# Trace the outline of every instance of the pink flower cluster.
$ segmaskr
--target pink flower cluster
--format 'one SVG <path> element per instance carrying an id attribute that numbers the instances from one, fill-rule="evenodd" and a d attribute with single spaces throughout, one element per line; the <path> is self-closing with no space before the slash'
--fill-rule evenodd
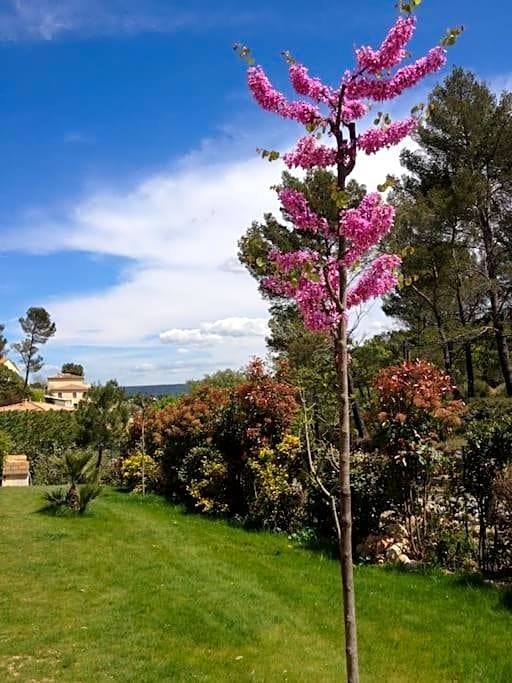
<path id="1" fill-rule="evenodd" d="M 281 273 L 289 273 L 294 270 L 302 270 L 306 267 L 310 267 L 317 263 L 319 257 L 317 253 L 305 249 L 292 252 L 282 252 L 277 249 L 272 249 L 268 255 L 268 259 L 275 264 Z"/>
<path id="2" fill-rule="evenodd" d="M 323 274 L 318 267 L 317 254 L 304 250 L 288 253 L 273 250 L 269 255 L 269 259 L 274 262 L 278 270 L 278 275 L 263 278 L 262 286 L 280 296 L 294 299 L 307 327 L 315 331 L 327 331 L 339 321 L 339 314 L 329 296 Z M 337 287 L 336 271 L 332 270 L 333 279 L 331 285 Z M 295 277 L 293 281 L 285 277 L 294 271 Z"/>
<path id="3" fill-rule="evenodd" d="M 325 234 L 329 231 L 329 226 L 326 219 L 317 215 L 310 207 L 307 200 L 302 193 L 291 188 L 286 188 L 277 193 L 284 209 L 290 216 L 296 228 L 309 231 L 313 233 L 319 233 Z"/>
<path id="4" fill-rule="evenodd" d="M 366 114 L 368 110 L 368 106 L 359 100 L 345 98 L 342 107 L 342 118 L 343 122 L 348 123 L 360 118 Z"/>
<path id="5" fill-rule="evenodd" d="M 318 144 L 314 135 L 311 135 L 300 138 L 293 150 L 283 155 L 283 161 L 289 168 L 298 167 L 305 169 L 311 169 L 315 167 L 324 168 L 334 165 L 336 161 L 337 150 L 333 148 Z"/>
<path id="6" fill-rule="evenodd" d="M 398 283 L 398 278 L 397 271 L 401 264 L 401 260 L 399 256 L 388 254 L 384 254 L 375 259 L 368 270 L 358 280 L 354 287 L 350 288 L 347 294 L 347 307 L 351 307 L 359 305 L 373 298 L 385 295 L 393 289 Z"/>
<path id="7" fill-rule="evenodd" d="M 274 89 L 262 68 L 259 66 L 249 67 L 247 74 L 249 88 L 259 105 L 264 109 L 280 115 L 284 118 L 289 118 L 305 125 L 309 124 L 318 123 L 322 118 L 321 113 L 317 107 L 305 102 L 289 102 L 284 95 L 275 89 Z"/>
<path id="8" fill-rule="evenodd" d="M 402 67 L 390 78 L 374 79 L 363 77 L 355 78 L 346 82 L 346 88 L 347 96 L 354 99 L 367 98 L 376 101 L 390 100 L 401 94 L 404 90 L 413 86 L 426 76 L 439 70 L 446 63 L 446 51 L 440 45 L 429 51 L 426 56 L 422 57 L 412 64 Z"/>
<path id="9" fill-rule="evenodd" d="M 374 51 L 371 47 L 362 47 L 356 50 L 356 56 L 359 68 L 364 69 L 374 75 L 379 73 L 383 70 L 392 68 L 401 62 L 406 57 L 405 47 L 410 40 L 416 27 L 416 19 L 412 16 L 405 17 L 400 16 L 390 30 L 378 50 Z"/>
<path id="10" fill-rule="evenodd" d="M 381 149 L 388 148 L 397 144 L 411 133 L 417 125 L 417 120 L 413 118 L 409 118 L 402 121 L 393 122 L 388 126 L 384 128 L 373 128 L 358 137 L 358 147 L 368 154 L 375 153 Z"/>
<path id="11" fill-rule="evenodd" d="M 392 206 L 383 202 L 380 193 L 370 193 L 364 197 L 358 207 L 354 209 L 349 209 L 344 212 L 340 220 L 340 232 L 351 241 L 344 259 L 345 266 L 349 267 L 362 257 L 365 253 L 380 241 L 384 235 L 388 233 L 393 224 L 395 211 Z"/>
<path id="12" fill-rule="evenodd" d="M 323 84 L 319 78 L 311 77 L 306 67 L 297 63 L 292 63 L 289 67 L 289 75 L 291 83 L 298 94 L 307 96 L 318 102 L 330 103 L 335 95 L 330 87 Z"/>

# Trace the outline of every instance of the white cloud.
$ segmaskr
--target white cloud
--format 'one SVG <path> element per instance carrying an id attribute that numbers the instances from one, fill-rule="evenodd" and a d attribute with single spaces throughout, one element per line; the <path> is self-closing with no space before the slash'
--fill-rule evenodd
<path id="1" fill-rule="evenodd" d="M 196 376 L 216 366 L 242 367 L 252 354 L 265 354 L 267 306 L 258 293 L 256 284 L 246 271 L 235 266 L 237 241 L 251 223 L 270 211 L 279 216 L 278 202 L 270 187 L 279 180 L 282 167 L 279 163 L 270 164 L 241 152 L 223 141 L 213 157 L 208 144 L 203 152 L 190 153 L 181 163 L 144 179 L 127 190 L 105 187 L 91 191 L 60 216 L 38 211 L 26 216 L 18 229 L 4 232 L 2 248 L 34 252 L 34 244 L 38 252 L 81 251 L 94 255 L 111 255 L 128 258 L 130 264 L 121 274 L 118 284 L 91 294 L 56 298 L 45 302 L 58 326 L 58 333 L 52 345 L 123 346 L 157 348 L 160 334 L 173 364 L 187 349 L 208 350 L 208 356 L 191 355 L 186 367 L 168 364 L 166 381 L 177 381 L 176 376 Z M 370 158 L 361 156 L 355 177 L 371 190 L 390 173 L 400 173 L 397 149 Z M 93 354 L 91 369 L 92 374 L 126 377 L 138 363 L 125 359 L 106 364 Z M 364 329 L 380 329 L 383 317 L 378 306 L 363 322 Z M 150 362 L 151 356 L 140 361 Z"/>
<path id="2" fill-rule="evenodd" d="M 268 333 L 268 321 L 263 318 L 231 317 L 209 323 L 202 323 L 199 328 L 185 329 L 176 328 L 165 331 L 159 335 L 162 342 L 168 344 L 203 346 L 210 346 L 235 341 L 237 345 L 242 338 L 249 341 L 253 338 L 264 338 Z"/>
<path id="3" fill-rule="evenodd" d="M 163 343 L 174 344 L 184 344 L 206 346 L 222 342 L 222 337 L 219 335 L 206 333 L 205 331 L 198 328 L 190 329 L 173 328 L 160 334 L 160 338 Z"/>
<path id="4" fill-rule="evenodd" d="M 212 323 L 204 323 L 201 328 L 207 332 L 224 337 L 265 337 L 268 333 L 268 324 L 267 319 L 261 318 L 246 318 L 248 317 L 236 318 L 232 317 L 216 321 Z"/>
<path id="5" fill-rule="evenodd" d="M 214 12 L 205 11 L 200 5 L 194 10 L 189 2 L 185 10 L 182 4 L 168 0 L 164 3 L 148 0 L 141 2 L 137 0 L 5 0 L 0 8 L 0 40 L 8 41 L 31 40 L 53 40 L 65 34 L 96 35 L 129 34 L 145 32 L 173 32 L 186 29 L 197 31 L 219 24 L 223 25 L 249 22 L 255 18 L 255 12 L 218 10 Z"/>

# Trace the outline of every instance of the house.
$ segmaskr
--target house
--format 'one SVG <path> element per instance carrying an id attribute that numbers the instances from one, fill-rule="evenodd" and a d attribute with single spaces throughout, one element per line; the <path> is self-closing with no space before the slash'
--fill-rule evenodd
<path id="1" fill-rule="evenodd" d="M 61 373 L 47 379 L 47 384 L 45 394 L 45 399 L 48 403 L 69 408 L 76 408 L 81 400 L 86 397 L 87 393 L 91 386 L 85 382 L 83 377 L 69 373 Z"/>
<path id="2" fill-rule="evenodd" d="M 13 372 L 18 375 L 21 375 L 20 371 L 17 365 L 11 360 L 10 359 L 3 356 L 0 356 L 0 365 L 2 365 Z"/>
<path id="3" fill-rule="evenodd" d="M 28 486 L 30 482 L 29 462 L 26 455 L 8 455 L 3 458 L 2 487 L 24 486 Z"/>
<path id="4" fill-rule="evenodd" d="M 70 411 L 74 409 L 70 406 L 66 406 L 45 402 L 30 401 L 28 398 L 18 403 L 0 406 L 0 412 L 12 412 L 10 411 L 21 412 L 27 411 L 36 412 L 63 411 Z"/>

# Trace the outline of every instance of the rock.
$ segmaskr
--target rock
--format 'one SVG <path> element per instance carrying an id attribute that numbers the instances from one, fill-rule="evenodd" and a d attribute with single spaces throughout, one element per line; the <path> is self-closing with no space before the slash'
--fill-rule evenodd
<path id="1" fill-rule="evenodd" d="M 394 539 L 399 542 L 404 539 L 408 538 L 408 534 L 407 530 L 404 525 L 398 522 L 394 522 L 387 525 L 385 529 L 386 534 L 390 536 Z"/>
<path id="2" fill-rule="evenodd" d="M 400 544 L 396 543 L 389 547 L 386 551 L 386 559 L 392 561 L 397 561 L 402 554 L 403 550 Z"/>
<path id="3" fill-rule="evenodd" d="M 380 515 L 379 522 L 380 526 L 385 526 L 385 525 L 396 521 L 396 515 L 395 511 L 391 510 L 387 510 L 389 511 L 385 511 Z"/>

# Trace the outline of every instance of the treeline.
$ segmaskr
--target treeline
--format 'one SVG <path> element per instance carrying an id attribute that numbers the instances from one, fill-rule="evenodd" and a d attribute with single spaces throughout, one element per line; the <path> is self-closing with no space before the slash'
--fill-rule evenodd
<path id="1" fill-rule="evenodd" d="M 447 371 L 456 377 L 464 394 L 471 398 L 484 389 L 482 382 L 493 388 L 502 385 L 502 392 L 512 397 L 512 368 L 509 345 L 511 331 L 512 261 L 512 93 L 506 92 L 497 95 L 467 71 L 456 68 L 444 83 L 435 88 L 429 100 L 429 117 L 425 126 L 419 128 L 415 136 L 416 149 L 404 151 L 400 159 L 407 172 L 396 185 L 391 198 L 397 209 L 397 227 L 390 241 L 392 247 L 403 256 L 402 287 L 386 301 L 385 312 L 401 322 L 407 333 L 401 337 L 404 355 L 430 357 L 441 363 Z"/>

